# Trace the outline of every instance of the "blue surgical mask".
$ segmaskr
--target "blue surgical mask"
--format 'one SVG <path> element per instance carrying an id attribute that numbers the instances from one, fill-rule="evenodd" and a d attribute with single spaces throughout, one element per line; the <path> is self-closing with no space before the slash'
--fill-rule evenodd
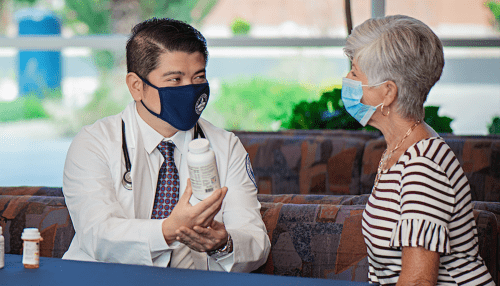
<path id="1" fill-rule="evenodd" d="M 139 76 L 146 84 L 158 90 L 161 107 L 160 115 L 154 112 L 144 105 L 141 99 L 141 102 L 146 109 L 151 113 L 169 124 L 178 130 L 187 131 L 194 127 L 206 105 L 208 101 L 210 92 L 208 82 L 200 84 L 194 84 L 182 86 L 168 87 L 164 87 L 160 88 L 155 86 L 145 79 Z"/>
<path id="2" fill-rule="evenodd" d="M 378 84 L 372 85 L 364 85 L 359 81 L 352 80 L 344 77 L 342 83 L 341 97 L 345 108 L 349 114 L 353 117 L 363 126 L 365 126 L 376 110 L 382 103 L 376 106 L 366 105 L 360 102 L 360 101 L 363 96 L 363 86 L 376 86 L 385 83 L 386 81 Z"/>

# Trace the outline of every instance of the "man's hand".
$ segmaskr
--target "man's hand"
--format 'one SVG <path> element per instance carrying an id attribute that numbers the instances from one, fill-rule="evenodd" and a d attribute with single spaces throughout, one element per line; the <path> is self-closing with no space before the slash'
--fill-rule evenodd
<path id="1" fill-rule="evenodd" d="M 217 189 L 207 198 L 193 206 L 188 202 L 192 194 L 191 181 L 188 179 L 186 190 L 172 211 L 168 218 L 165 219 L 162 224 L 163 234 L 168 244 L 171 244 L 177 237 L 176 230 L 184 227 L 188 229 L 193 229 L 193 227 L 198 226 L 201 228 L 206 228 L 212 225 L 213 219 L 220 210 L 222 205 L 223 200 L 227 192 L 227 188 Z"/>
<path id="2" fill-rule="evenodd" d="M 211 225 L 207 228 L 196 226 L 191 229 L 184 227 L 179 228 L 176 232 L 177 235 L 176 240 L 180 241 L 192 249 L 201 252 L 205 252 L 211 250 L 217 249 L 226 244 L 228 238 L 228 234 L 223 223 L 213 220 Z"/>

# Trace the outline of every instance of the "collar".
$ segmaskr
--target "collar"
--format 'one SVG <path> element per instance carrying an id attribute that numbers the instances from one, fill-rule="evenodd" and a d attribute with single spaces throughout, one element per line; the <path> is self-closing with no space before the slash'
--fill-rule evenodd
<path id="1" fill-rule="evenodd" d="M 186 132 L 192 133 L 194 131 L 188 130 L 190 131 L 178 131 L 171 137 L 165 138 L 159 133 L 146 123 L 138 113 L 136 108 L 134 108 L 136 119 L 138 123 L 140 132 L 141 132 L 144 146 L 146 151 L 150 154 L 155 150 L 161 141 L 171 141 L 175 144 L 177 148 L 181 153 L 185 142 Z"/>

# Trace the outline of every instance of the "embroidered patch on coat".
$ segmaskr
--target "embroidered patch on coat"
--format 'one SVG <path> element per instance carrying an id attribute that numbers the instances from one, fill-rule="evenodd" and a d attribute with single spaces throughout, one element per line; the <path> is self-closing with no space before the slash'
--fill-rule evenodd
<path id="1" fill-rule="evenodd" d="M 252 167 L 250 159 L 248 154 L 247 153 L 246 160 L 246 167 L 247 173 L 249 177 L 254 184 L 257 189 L 257 185 L 254 173 Z"/>

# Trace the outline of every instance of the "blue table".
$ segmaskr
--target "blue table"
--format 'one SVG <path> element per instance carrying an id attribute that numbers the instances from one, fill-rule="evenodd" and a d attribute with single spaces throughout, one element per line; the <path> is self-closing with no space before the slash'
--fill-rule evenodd
<path id="1" fill-rule="evenodd" d="M 108 263 L 72 261 L 55 258 L 41 258 L 39 269 L 25 269 L 22 263 L 22 255 L 5 254 L 5 267 L 0 270 L 0 285 L 21 285 L 25 286 L 38 285 L 83 285 L 87 286 L 99 285 L 114 286 L 139 285 L 143 286 L 157 285 L 178 286 L 185 285 L 206 286 L 219 285 L 230 286 L 258 286 L 271 285 L 275 286 L 288 285 L 325 285 L 332 286 L 347 285 L 351 286 L 358 285 L 369 285 L 368 283 L 323 279 L 278 276 L 261 274 L 215 272 L 209 271 L 178 269 Z"/>

